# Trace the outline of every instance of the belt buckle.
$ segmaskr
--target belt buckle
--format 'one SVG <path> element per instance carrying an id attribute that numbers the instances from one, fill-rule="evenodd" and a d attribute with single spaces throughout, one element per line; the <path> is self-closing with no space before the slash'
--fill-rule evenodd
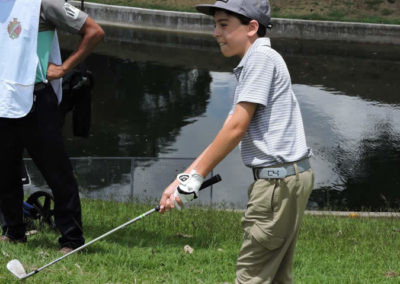
<path id="1" fill-rule="evenodd" d="M 287 174 L 287 170 L 283 167 L 278 167 L 280 168 L 264 168 L 261 170 L 263 174 L 262 177 L 262 178 L 269 179 L 267 178 L 274 179 L 285 178 Z"/>

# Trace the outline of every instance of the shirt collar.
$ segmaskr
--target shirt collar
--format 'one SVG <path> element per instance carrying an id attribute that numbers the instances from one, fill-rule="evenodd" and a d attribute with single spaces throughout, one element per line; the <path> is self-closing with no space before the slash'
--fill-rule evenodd
<path id="1" fill-rule="evenodd" d="M 250 47 L 246 52 L 245 54 L 239 63 L 236 68 L 233 69 L 233 73 L 235 74 L 237 80 L 239 80 L 239 78 L 241 71 L 243 67 L 246 63 L 248 58 L 253 51 L 257 49 L 257 47 L 265 45 L 270 47 L 271 46 L 270 39 L 267 37 L 263 37 L 256 39 L 256 40 Z"/>

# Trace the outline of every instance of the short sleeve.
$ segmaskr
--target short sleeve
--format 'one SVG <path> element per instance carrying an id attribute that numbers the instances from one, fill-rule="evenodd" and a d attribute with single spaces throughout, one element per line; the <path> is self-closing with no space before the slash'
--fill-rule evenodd
<path id="1" fill-rule="evenodd" d="M 259 52 L 255 51 L 248 58 L 246 63 L 240 75 L 239 82 L 239 88 L 237 91 L 237 99 L 236 103 L 243 102 L 247 102 L 260 104 L 266 106 L 268 102 L 268 99 L 275 68 L 274 63 L 264 52 Z"/>
<path id="2" fill-rule="evenodd" d="M 88 15 L 77 8 L 68 3 L 64 2 L 64 0 L 42 0 L 42 14 L 44 21 L 50 23 L 56 27 L 57 29 L 66 31 L 72 33 L 78 33 L 87 19 Z"/>

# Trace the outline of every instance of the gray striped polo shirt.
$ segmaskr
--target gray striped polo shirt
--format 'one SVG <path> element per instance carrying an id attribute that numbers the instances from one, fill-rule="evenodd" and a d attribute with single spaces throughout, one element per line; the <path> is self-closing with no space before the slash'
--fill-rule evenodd
<path id="1" fill-rule="evenodd" d="M 285 163 L 297 161 L 303 158 L 311 156 L 311 149 L 307 147 L 302 118 L 298 102 L 292 89 L 290 74 L 282 57 L 270 47 L 270 39 L 265 37 L 257 39 L 247 51 L 238 66 L 233 70 L 238 82 L 236 87 L 233 106 L 230 112 L 232 114 L 237 103 L 242 102 L 257 103 L 257 107 L 248 129 L 239 146 L 244 164 L 250 167 L 272 166 Z"/>

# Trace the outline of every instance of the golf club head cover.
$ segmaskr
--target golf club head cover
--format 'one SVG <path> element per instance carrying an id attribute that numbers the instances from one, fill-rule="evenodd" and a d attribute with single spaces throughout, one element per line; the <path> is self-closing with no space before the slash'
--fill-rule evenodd
<path id="1" fill-rule="evenodd" d="M 198 192 L 204 180 L 205 179 L 194 170 L 192 170 L 189 174 L 185 173 L 178 174 L 177 178 L 179 182 L 179 184 L 177 188 L 174 193 L 174 198 L 178 195 L 181 200 L 184 205 L 185 204 L 196 198 L 197 198 Z M 182 209 L 175 199 L 175 206 L 178 210 Z"/>

